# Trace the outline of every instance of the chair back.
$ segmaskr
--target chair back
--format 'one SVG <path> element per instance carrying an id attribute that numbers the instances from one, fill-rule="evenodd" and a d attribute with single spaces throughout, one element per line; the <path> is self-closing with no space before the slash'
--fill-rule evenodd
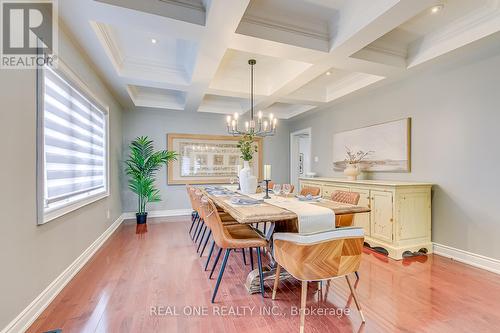
<path id="1" fill-rule="evenodd" d="M 222 222 L 218 211 L 215 205 L 212 200 L 205 196 L 203 196 L 201 200 L 201 209 L 203 217 L 205 222 L 212 232 L 213 237 L 215 242 L 219 248 L 228 248 L 228 240 L 231 238 L 227 231 L 224 227 Z"/>
<path id="2" fill-rule="evenodd" d="M 332 194 L 331 199 L 333 201 L 355 205 L 359 204 L 358 203 L 361 195 L 357 192 L 340 191 L 336 191 Z M 349 215 L 336 216 L 335 223 L 335 227 L 348 227 L 353 225 L 354 221 L 354 214 L 347 214 Z"/>
<path id="3" fill-rule="evenodd" d="M 193 195 L 195 190 L 197 190 L 194 187 L 188 184 L 187 186 L 186 184 L 186 188 L 188 196 L 192 209 L 196 211 L 194 199 Z"/>
<path id="4" fill-rule="evenodd" d="M 305 196 L 311 194 L 309 195 L 315 196 L 319 195 L 321 189 L 318 187 L 316 187 L 306 186 L 302 188 L 300 192 L 300 195 L 304 195 Z"/>
<path id="5" fill-rule="evenodd" d="M 298 280 L 307 281 L 315 281 L 324 280 L 346 275 L 354 272 L 358 270 L 360 264 L 364 239 L 364 233 L 362 228 L 344 228 L 308 235 L 302 235 L 294 233 L 275 233 L 273 237 L 274 239 L 274 259 L 287 271 Z"/>
<path id="6" fill-rule="evenodd" d="M 357 205 L 359 201 L 360 195 L 358 192 L 338 191 L 336 191 L 332 194 L 331 199 L 333 201 L 350 204 L 354 205 Z"/>

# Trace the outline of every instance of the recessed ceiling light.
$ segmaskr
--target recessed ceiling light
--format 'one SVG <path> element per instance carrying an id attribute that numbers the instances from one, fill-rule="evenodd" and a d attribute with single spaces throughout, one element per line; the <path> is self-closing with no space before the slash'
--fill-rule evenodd
<path id="1" fill-rule="evenodd" d="M 330 70 L 329 72 L 328 70 L 326 73 L 327 76 L 330 76 L 331 74 Z"/>
<path id="2" fill-rule="evenodd" d="M 445 5 L 440 4 L 440 5 L 433 6 L 431 9 L 431 13 L 434 14 L 435 14 L 442 10 L 444 6 Z"/>
<path id="3" fill-rule="evenodd" d="M 153 38 L 152 37 L 151 42 L 152 44 L 156 44 L 157 42 L 157 40 Z"/>

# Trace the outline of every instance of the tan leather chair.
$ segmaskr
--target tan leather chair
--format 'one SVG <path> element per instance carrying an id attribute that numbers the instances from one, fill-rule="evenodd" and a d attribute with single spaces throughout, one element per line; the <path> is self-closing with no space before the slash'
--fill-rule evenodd
<path id="1" fill-rule="evenodd" d="M 331 195 L 331 200 L 337 202 L 350 204 L 354 205 L 358 204 L 360 198 L 360 194 L 356 192 L 340 191 L 336 191 Z M 335 227 L 347 227 L 353 225 L 354 216 L 355 215 L 352 214 L 348 215 L 336 216 L 335 221 Z"/>
<path id="2" fill-rule="evenodd" d="M 238 249 L 246 249 L 257 248 L 257 254 L 260 282 L 262 298 L 264 295 L 264 282 L 262 268 L 261 254 L 260 247 L 267 247 L 267 241 L 263 238 L 253 229 L 249 226 L 244 224 L 228 225 L 223 224 L 215 205 L 209 198 L 203 196 L 202 205 L 204 219 L 211 230 L 215 243 L 219 248 L 210 276 L 211 277 L 219 259 L 223 249 L 225 249 L 225 253 L 223 261 L 212 297 L 211 302 L 214 303 L 231 250 Z"/>
<path id="3" fill-rule="evenodd" d="M 309 194 L 313 196 L 317 196 L 319 195 L 321 190 L 319 187 L 314 187 L 306 186 L 302 188 L 300 192 L 300 195 L 304 195 L 305 196 Z"/>
<path id="4" fill-rule="evenodd" d="M 364 238 L 363 228 L 344 228 L 310 235 L 303 235 L 295 233 L 274 233 L 274 257 L 277 263 L 277 269 L 272 298 L 274 300 L 279 282 L 281 266 L 294 277 L 302 282 L 300 321 L 300 332 L 304 332 L 305 311 L 308 281 L 321 281 L 339 277 L 345 277 L 363 322 L 366 322 L 358 300 L 347 275 L 358 270 L 361 261 Z"/>

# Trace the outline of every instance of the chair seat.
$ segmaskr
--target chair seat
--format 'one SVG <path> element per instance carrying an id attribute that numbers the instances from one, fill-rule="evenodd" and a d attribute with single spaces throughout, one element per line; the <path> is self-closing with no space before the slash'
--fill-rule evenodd
<path id="1" fill-rule="evenodd" d="M 263 247 L 267 246 L 267 241 L 263 238 L 253 229 L 250 226 L 242 224 L 235 225 L 225 226 L 226 231 L 227 231 L 230 238 L 225 241 L 227 241 L 226 248 L 240 248 L 259 247 Z"/>

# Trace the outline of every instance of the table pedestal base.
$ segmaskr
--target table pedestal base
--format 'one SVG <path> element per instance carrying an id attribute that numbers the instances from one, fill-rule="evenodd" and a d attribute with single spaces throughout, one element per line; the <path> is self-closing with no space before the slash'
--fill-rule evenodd
<path id="1" fill-rule="evenodd" d="M 260 293 L 260 287 L 259 270 L 255 269 L 248 274 L 246 279 L 245 286 L 247 290 L 250 294 Z M 267 266 L 263 268 L 263 278 L 265 283 L 267 280 L 267 285 L 274 286 L 274 284 L 276 273 L 276 268 L 272 268 Z M 292 278 L 292 276 L 282 268 L 280 274 L 280 283 L 288 279 Z"/>

